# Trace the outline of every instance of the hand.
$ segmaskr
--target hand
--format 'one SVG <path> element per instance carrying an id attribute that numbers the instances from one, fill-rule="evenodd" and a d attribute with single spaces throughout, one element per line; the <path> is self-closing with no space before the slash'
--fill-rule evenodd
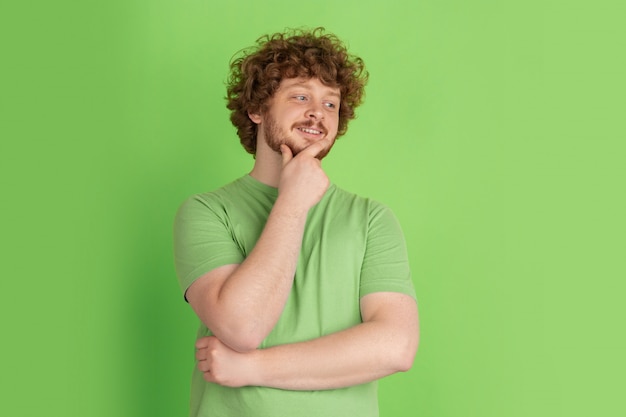
<path id="1" fill-rule="evenodd" d="M 303 207 L 307 211 L 321 200 L 330 184 L 329 180 L 321 166 L 321 161 L 316 157 L 321 153 L 325 151 L 332 143 L 330 139 L 324 139 L 310 145 L 301 151 L 294 157 L 290 148 L 283 144 L 281 148 L 283 166 L 279 186 L 279 196 L 289 199 L 292 204 Z"/>
<path id="2" fill-rule="evenodd" d="M 224 344 L 214 336 L 200 338 L 196 343 L 196 356 L 198 369 L 204 373 L 204 378 L 206 381 L 229 387 L 238 387 L 251 385 L 253 368 L 250 360 L 255 351 L 247 353 L 241 353 L 233 350 Z"/>

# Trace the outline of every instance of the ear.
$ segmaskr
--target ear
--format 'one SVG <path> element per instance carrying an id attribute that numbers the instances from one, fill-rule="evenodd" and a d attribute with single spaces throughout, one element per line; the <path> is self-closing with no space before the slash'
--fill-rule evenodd
<path id="1" fill-rule="evenodd" d="M 254 113 L 248 112 L 248 117 L 256 124 L 260 124 L 262 120 L 262 119 L 261 115 L 258 113 Z"/>

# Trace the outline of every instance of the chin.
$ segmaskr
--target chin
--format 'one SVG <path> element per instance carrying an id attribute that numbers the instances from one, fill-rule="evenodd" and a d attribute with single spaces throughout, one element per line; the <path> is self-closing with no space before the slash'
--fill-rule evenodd
<path id="1" fill-rule="evenodd" d="M 307 147 L 313 144 L 315 142 L 296 143 L 296 141 L 288 139 L 284 139 L 282 140 L 267 140 L 266 142 L 270 148 L 279 154 L 281 153 L 280 148 L 281 145 L 284 144 L 289 147 L 294 157 Z M 334 144 L 334 140 L 333 143 L 330 147 L 324 149 L 318 154 L 316 158 L 320 160 L 327 156 L 331 149 Z"/>

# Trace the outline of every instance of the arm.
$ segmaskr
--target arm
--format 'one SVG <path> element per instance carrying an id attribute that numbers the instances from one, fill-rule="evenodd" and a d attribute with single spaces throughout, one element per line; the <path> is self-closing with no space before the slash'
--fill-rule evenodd
<path id="1" fill-rule="evenodd" d="M 417 307 L 414 298 L 398 293 L 375 293 L 364 296 L 361 300 L 363 323 L 342 331 L 305 342 L 277 346 L 245 353 L 234 352 L 214 337 L 200 339 L 196 345 L 199 370 L 204 371 L 205 380 L 228 386 L 241 386 L 252 385 L 294 390 L 318 390 L 340 388 L 369 382 L 397 372 L 410 370 L 418 346 L 419 332 Z"/>
<path id="2" fill-rule="evenodd" d="M 197 315 L 219 340 L 236 351 L 244 352 L 254 350 L 269 333 L 280 317 L 292 286 L 308 211 L 321 199 L 329 185 L 329 181 L 315 156 L 327 145 L 326 141 L 319 141 L 293 157 L 288 147 L 283 147 L 283 165 L 279 187 L 279 195 L 269 215 L 266 225 L 253 250 L 240 265 L 226 265 L 212 270 L 195 281 L 187 290 L 186 297 Z"/>

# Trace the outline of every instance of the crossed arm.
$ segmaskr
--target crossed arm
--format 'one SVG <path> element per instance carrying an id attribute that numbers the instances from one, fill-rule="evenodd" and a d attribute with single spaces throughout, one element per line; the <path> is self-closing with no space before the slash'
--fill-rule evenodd
<path id="1" fill-rule="evenodd" d="M 294 390 L 318 390 L 340 388 L 369 382 L 397 372 L 410 370 L 417 349 L 419 333 L 416 302 L 411 297 L 398 293 L 375 293 L 364 296 L 361 300 L 363 323 L 349 329 L 308 341 L 277 346 L 243 353 L 234 351 L 214 337 L 202 338 L 196 342 L 198 366 L 207 381 L 233 387 L 252 385 Z"/>
<path id="2" fill-rule="evenodd" d="M 186 296 L 197 315 L 215 336 L 202 338 L 196 342 L 198 366 L 208 381 L 232 387 L 251 385 L 297 390 L 317 390 L 339 388 L 368 382 L 411 367 L 418 343 L 418 320 L 415 300 L 408 295 L 384 292 L 368 294 L 360 299 L 362 323 L 346 330 L 304 342 L 276 346 L 266 349 L 256 349 L 279 319 L 291 290 L 308 210 L 320 200 L 328 186 L 328 180 L 315 156 L 325 144 L 318 142 L 293 157 L 288 149 L 283 149 L 283 165 L 278 197 L 270 213 L 264 229 L 255 246 L 246 259 L 239 265 L 227 265 L 214 269 L 195 281 L 187 291 Z"/>
<path id="3" fill-rule="evenodd" d="M 362 323 L 350 328 L 312 340 L 262 349 L 255 349 L 271 330 L 280 316 L 290 290 L 293 275 L 276 276 L 263 284 L 259 283 L 265 275 L 236 274 L 245 264 L 221 267 L 198 279 L 187 292 L 188 299 L 198 314 L 215 336 L 201 338 L 196 343 L 198 366 L 207 381 L 233 387 L 246 386 L 262 386 L 293 390 L 318 390 L 340 388 L 372 381 L 394 373 L 410 369 L 418 346 L 419 336 L 418 314 L 415 300 L 408 295 L 390 292 L 379 292 L 366 295 L 360 299 Z M 236 281 L 245 282 L 249 279 L 254 290 L 248 294 L 249 286 L 242 284 L 241 289 Z M 237 294 L 249 301 L 237 302 Z M 222 296 L 227 301 L 219 301 Z M 241 329 L 239 333 L 231 329 Z M 232 278 L 230 285 L 225 285 Z"/>

